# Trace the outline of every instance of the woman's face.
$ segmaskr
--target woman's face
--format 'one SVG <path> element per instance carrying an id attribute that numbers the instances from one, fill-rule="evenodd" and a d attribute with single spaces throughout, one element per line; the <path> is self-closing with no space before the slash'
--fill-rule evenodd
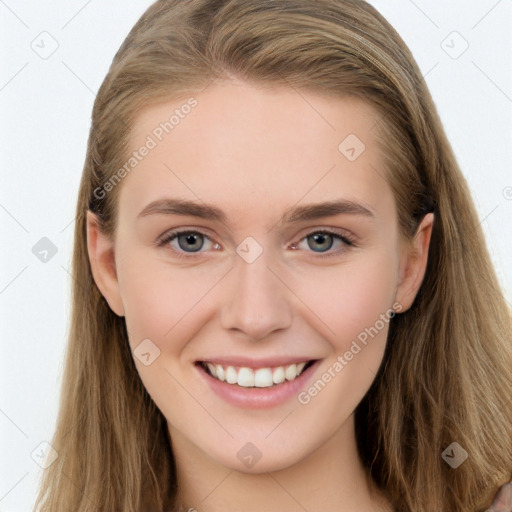
<path id="1" fill-rule="evenodd" d="M 360 100 L 332 98 L 288 89 L 260 89 L 243 82 L 216 82 L 191 99 L 163 102 L 142 112 L 135 123 L 130 142 L 134 153 L 130 171 L 121 179 L 117 229 L 113 243 L 116 274 L 95 277 L 114 312 L 125 317 L 135 363 L 146 389 L 167 419 L 173 442 L 179 442 L 227 467 L 244 471 L 263 472 L 287 467 L 314 453 L 343 426 L 351 425 L 353 412 L 374 380 L 383 356 L 391 316 L 409 307 L 420 284 L 425 261 L 418 264 L 408 259 L 408 246 L 400 242 L 394 198 L 387 181 L 377 145 L 377 112 Z M 419 242 L 428 244 L 428 236 Z"/>

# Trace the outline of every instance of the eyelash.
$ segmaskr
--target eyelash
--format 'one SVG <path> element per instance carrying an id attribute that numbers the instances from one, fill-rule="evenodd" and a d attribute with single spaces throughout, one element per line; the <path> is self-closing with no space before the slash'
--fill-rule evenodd
<path id="1" fill-rule="evenodd" d="M 159 247 L 163 247 L 178 237 L 183 234 L 191 234 L 203 236 L 211 241 L 211 239 L 207 234 L 197 230 L 176 230 L 168 232 L 161 237 L 155 244 Z M 343 235 L 329 229 L 322 229 L 320 230 L 312 231 L 301 238 L 298 242 L 292 245 L 296 245 L 311 236 L 318 234 L 326 234 L 331 235 L 341 241 L 348 247 L 356 247 L 355 241 L 351 236 Z M 194 254 L 201 255 L 201 251 L 189 253 L 177 251 L 169 246 L 171 250 L 178 258 L 191 258 L 198 257 Z M 346 248 L 332 252 L 317 253 L 319 258 L 326 258 L 338 256 L 347 250 Z M 316 251 L 307 251 L 311 253 Z"/>

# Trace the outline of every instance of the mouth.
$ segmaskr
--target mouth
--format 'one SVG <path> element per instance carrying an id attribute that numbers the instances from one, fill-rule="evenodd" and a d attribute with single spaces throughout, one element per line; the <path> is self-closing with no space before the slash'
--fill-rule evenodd
<path id="1" fill-rule="evenodd" d="M 237 387 L 250 388 L 275 388 L 280 386 L 284 383 L 294 381 L 318 360 L 307 360 L 279 366 L 275 366 L 255 367 L 230 365 L 207 361 L 199 361 L 195 364 L 203 371 L 215 380 Z"/>

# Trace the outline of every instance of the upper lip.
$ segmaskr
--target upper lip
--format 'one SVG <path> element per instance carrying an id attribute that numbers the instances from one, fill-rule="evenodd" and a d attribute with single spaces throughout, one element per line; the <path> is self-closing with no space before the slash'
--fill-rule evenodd
<path id="1" fill-rule="evenodd" d="M 200 360 L 198 362 L 217 364 L 224 366 L 244 367 L 253 368 L 263 368 L 283 366 L 287 366 L 295 363 L 308 362 L 316 359 L 306 356 L 302 356 L 292 357 L 288 356 L 286 357 L 278 357 L 258 358 L 258 359 L 246 357 L 213 357 Z"/>

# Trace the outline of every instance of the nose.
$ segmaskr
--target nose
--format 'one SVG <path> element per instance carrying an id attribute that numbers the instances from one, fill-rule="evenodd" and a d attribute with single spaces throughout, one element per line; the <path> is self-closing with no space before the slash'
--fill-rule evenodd
<path id="1" fill-rule="evenodd" d="M 275 269 L 276 265 L 272 262 L 265 251 L 251 264 L 236 255 L 233 269 L 227 277 L 229 281 L 225 289 L 226 293 L 221 312 L 221 323 L 223 328 L 240 332 L 252 340 L 256 341 L 264 339 L 275 331 L 287 329 L 291 324 L 293 315 L 291 299 L 291 292 L 284 283 L 279 271 Z"/>

